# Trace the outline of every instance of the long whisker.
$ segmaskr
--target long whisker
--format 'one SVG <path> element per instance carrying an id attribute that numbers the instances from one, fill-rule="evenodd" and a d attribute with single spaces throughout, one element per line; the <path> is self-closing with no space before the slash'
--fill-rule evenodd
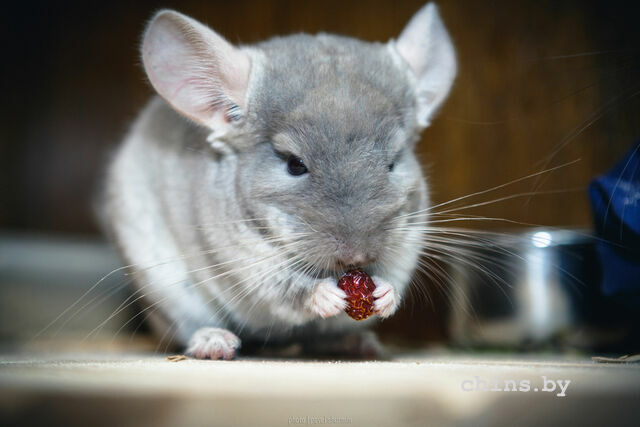
<path id="1" fill-rule="evenodd" d="M 452 204 L 461 200 L 485 194 L 532 178 L 544 174 L 545 174 L 574 164 L 581 160 L 578 159 L 541 171 L 533 173 L 499 185 L 463 196 L 458 197 L 442 203 L 430 206 L 430 207 L 413 212 L 397 216 L 392 220 L 397 220 L 401 218 L 408 217 L 432 211 L 435 209 Z"/>
<path id="2" fill-rule="evenodd" d="M 125 274 L 132 276 L 141 275 L 145 272 L 158 267 L 193 257 L 211 255 L 232 248 L 236 248 L 245 244 L 243 241 L 235 244 L 221 247 L 214 249 L 204 250 L 171 258 L 165 259 L 157 263 L 138 268 L 131 273 Z M 79 304 L 89 293 L 96 289 L 99 284 L 114 273 L 120 271 L 139 266 L 135 264 L 131 264 L 114 270 L 105 276 L 87 291 L 69 307 L 64 311 L 46 327 L 41 330 L 39 334 L 43 333 L 75 306 Z M 102 302 L 105 298 L 105 294 L 110 294 L 114 292 L 112 289 L 106 289 L 85 303 L 73 314 L 64 321 L 58 328 L 54 336 L 70 321 L 85 309 L 94 303 L 96 299 L 101 298 Z M 121 313 L 122 304 L 126 303 L 129 299 L 144 291 L 144 289 L 151 286 L 154 282 L 151 282 L 139 288 L 123 302 L 120 306 L 116 308 L 117 312 L 114 315 Z M 285 240 L 282 238 L 265 238 L 264 241 L 268 243 L 278 243 Z M 309 233 L 294 233 L 286 237 L 288 238 L 303 237 Z M 217 267 L 225 263 L 193 270 L 186 273 L 193 273 L 208 268 Z M 117 289 L 121 289 L 135 279 L 131 279 L 118 286 Z M 233 260 L 226 262 L 229 263 L 233 262 Z M 131 303 L 136 303 L 137 299 Z"/>
<path id="3" fill-rule="evenodd" d="M 155 293 L 160 292 L 164 289 L 182 284 L 184 280 L 182 279 L 165 286 L 159 290 L 153 290 L 149 293 L 141 295 L 136 298 L 115 312 L 88 334 L 90 336 L 103 326 L 111 319 L 122 311 L 130 306 L 137 301 L 144 297 Z M 231 274 L 236 271 L 248 269 L 252 268 L 267 260 L 263 259 L 256 262 L 246 265 L 235 270 L 230 270 L 194 284 L 189 284 L 186 288 L 195 288 L 208 281 Z M 227 265 L 231 263 L 230 261 L 225 261 L 225 262 L 213 265 L 207 266 L 192 270 L 189 273 L 200 271 L 213 268 L 218 268 L 222 265 Z M 167 297 L 165 297 L 151 305 L 156 305 L 165 301 Z M 132 317 L 127 324 L 134 319 Z M 290 245 L 292 245 L 299 242 L 294 242 Z M 231 260 L 237 262 L 241 260 Z M 142 288 L 150 285 L 149 283 Z M 271 255 L 274 257 L 278 255 Z"/>

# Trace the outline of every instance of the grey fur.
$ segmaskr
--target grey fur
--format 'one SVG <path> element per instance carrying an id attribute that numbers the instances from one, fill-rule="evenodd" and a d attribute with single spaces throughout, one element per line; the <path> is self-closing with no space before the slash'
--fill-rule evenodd
<path id="1" fill-rule="evenodd" d="M 429 205 L 427 186 L 413 152 L 421 127 L 416 119 L 416 84 L 407 65 L 399 61 L 389 44 L 370 43 L 326 34 L 300 34 L 272 39 L 243 49 L 252 61 L 246 105 L 234 108 L 229 128 L 210 145 L 206 141 L 212 130 L 194 123 L 178 114 L 163 99 L 154 98 L 141 114 L 112 163 L 108 173 L 105 210 L 110 229 L 125 259 L 135 267 L 139 292 L 169 321 L 160 326 L 165 339 L 184 344 L 197 329 L 207 325 L 229 329 L 243 338 L 280 340 L 299 334 L 345 331 L 371 322 L 355 323 L 344 314 L 321 320 L 304 306 L 317 281 L 329 276 L 338 278 L 346 267 L 339 261 L 361 252 L 369 261 L 364 269 L 371 275 L 382 277 L 402 294 L 408 285 L 419 254 L 419 231 L 397 231 L 406 223 L 392 220 L 400 215 L 425 209 Z M 300 176 L 288 175 L 284 158 L 290 153 L 302 158 L 310 173 Z M 297 240 L 294 250 L 284 247 Z M 411 220 L 424 221 L 426 214 Z"/>

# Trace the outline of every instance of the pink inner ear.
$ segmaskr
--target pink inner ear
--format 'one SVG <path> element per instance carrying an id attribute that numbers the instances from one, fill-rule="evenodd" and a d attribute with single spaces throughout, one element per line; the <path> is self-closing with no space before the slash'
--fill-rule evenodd
<path id="1" fill-rule="evenodd" d="M 427 56 L 430 49 L 432 26 L 433 22 L 438 19 L 436 6 L 432 3 L 429 3 L 417 12 L 406 26 L 397 40 L 396 47 L 399 53 L 408 64 L 416 76 L 420 77 L 424 71 L 428 60 Z"/>
<path id="2" fill-rule="evenodd" d="M 191 78 L 192 79 L 186 79 L 181 82 L 175 87 L 174 92 L 169 97 L 173 99 L 176 98 L 179 94 L 181 90 L 195 83 L 195 79 Z"/>
<path id="3" fill-rule="evenodd" d="M 245 108 L 245 97 L 248 86 L 251 64 L 249 56 L 244 52 L 234 47 L 218 36 L 221 49 L 220 63 L 220 81 L 223 86 L 223 91 L 235 104 L 241 108 Z"/>
<path id="4" fill-rule="evenodd" d="M 229 122 L 240 114 L 239 107 L 244 106 L 250 68 L 250 61 L 247 54 L 234 47 L 213 31 L 192 19 L 172 11 L 159 12 L 150 25 L 143 40 L 143 62 L 151 83 L 159 94 L 178 111 L 197 122 L 209 126 L 215 121 L 218 125 Z M 233 114 L 228 114 L 227 109 L 231 109 Z"/>
<path id="5" fill-rule="evenodd" d="M 454 47 L 444 25 L 439 16 L 437 8 L 433 3 L 429 3 L 416 13 L 396 41 L 395 45 L 399 54 L 409 66 L 416 78 L 417 111 L 418 123 L 422 126 L 428 126 L 432 116 L 445 99 L 450 89 L 456 74 L 456 63 Z"/>
<path id="6" fill-rule="evenodd" d="M 415 42 L 408 40 L 404 40 L 405 43 L 399 44 L 397 45 L 397 49 L 399 53 L 402 57 L 407 63 L 413 72 L 416 77 L 420 77 L 424 70 L 426 61 L 424 59 L 424 55 L 421 55 L 421 49 L 416 48 L 415 44 L 419 44 L 419 42 Z"/>

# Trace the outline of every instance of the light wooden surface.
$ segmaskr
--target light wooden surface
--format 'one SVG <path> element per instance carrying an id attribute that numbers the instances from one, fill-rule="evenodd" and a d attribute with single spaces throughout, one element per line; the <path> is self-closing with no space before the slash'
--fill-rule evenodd
<path id="1" fill-rule="evenodd" d="M 640 389 L 640 365 L 601 365 L 586 359 L 570 359 L 545 356 L 470 356 L 441 353 L 398 356 L 391 362 L 326 362 L 278 360 L 196 361 L 171 362 L 161 355 L 128 353 L 124 355 L 71 354 L 35 355 L 2 355 L 0 366 L 0 420 L 7 422 L 76 425 L 284 425 L 360 425 L 364 426 L 429 425 L 633 425 L 639 415 Z M 505 379 L 520 382 L 528 379 L 532 383 L 530 392 L 466 391 L 462 388 L 473 388 L 477 380 L 497 383 L 503 389 Z M 563 398 L 557 392 L 542 392 L 542 376 L 555 380 L 571 380 Z"/>

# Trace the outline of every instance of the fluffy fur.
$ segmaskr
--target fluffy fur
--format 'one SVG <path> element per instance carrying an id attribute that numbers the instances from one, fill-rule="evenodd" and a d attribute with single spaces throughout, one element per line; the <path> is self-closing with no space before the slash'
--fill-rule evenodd
<path id="1" fill-rule="evenodd" d="M 434 5 L 428 5 L 416 14 L 399 39 L 381 45 L 327 34 L 282 36 L 252 46 L 234 47 L 210 29 L 174 11 L 160 11 L 146 29 L 141 55 L 150 81 L 160 96 L 153 99 L 140 115 L 109 168 L 104 209 L 109 226 L 125 260 L 134 265 L 137 289 L 163 339 L 189 346 L 190 352 L 198 357 L 231 358 L 242 340 L 285 340 L 324 334 L 340 334 L 371 322 L 355 322 L 342 313 L 344 295 L 335 282 L 349 265 L 361 265 L 378 283 L 376 309 L 381 318 L 393 314 L 409 282 L 420 251 L 420 227 L 411 227 L 410 222 L 424 222 L 426 215 L 402 216 L 428 208 L 427 186 L 412 150 L 420 134 L 450 89 L 455 73 L 454 50 Z M 287 172 L 287 157 L 297 155 L 309 169 L 305 175 L 293 176 Z"/>

